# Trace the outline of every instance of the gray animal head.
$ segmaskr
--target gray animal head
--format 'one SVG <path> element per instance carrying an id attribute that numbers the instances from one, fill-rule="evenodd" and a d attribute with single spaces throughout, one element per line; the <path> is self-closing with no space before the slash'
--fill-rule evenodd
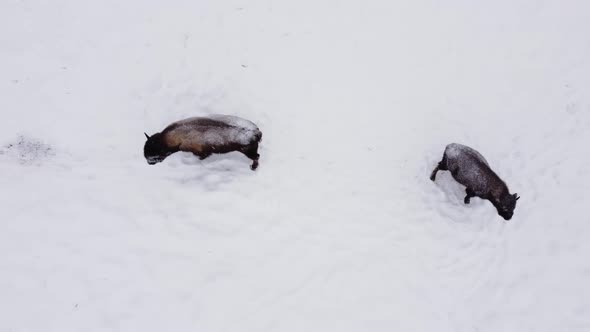
<path id="1" fill-rule="evenodd" d="M 497 210 L 499 215 L 503 217 L 505 220 L 509 220 L 512 218 L 516 204 L 516 202 L 520 197 L 516 194 L 510 194 L 506 193 L 508 194 L 503 195 L 499 198 L 492 201 Z"/>
<path id="2" fill-rule="evenodd" d="M 172 150 L 171 152 L 163 141 L 161 132 L 150 136 L 145 133 L 147 140 L 144 146 L 144 156 L 146 159 L 148 164 L 153 165 L 162 161 L 171 154 L 174 152 Z"/>

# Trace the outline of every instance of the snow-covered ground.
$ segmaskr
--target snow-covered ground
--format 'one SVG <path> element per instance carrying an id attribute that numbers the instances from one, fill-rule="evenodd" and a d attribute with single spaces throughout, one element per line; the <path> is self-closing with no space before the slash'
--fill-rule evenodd
<path id="1" fill-rule="evenodd" d="M 132 1 L 4 0 L 0 5 L 0 307 L 0 331 L 492 331 L 590 331 L 590 156 L 590 5 L 585 1 L 308 1 L 192 1 L 186 0 Z M 259 170 L 250 172 L 248 159 L 236 152 L 200 161 L 188 154 L 176 154 L 157 166 L 148 166 L 143 156 L 144 131 L 150 134 L 181 118 L 212 113 L 237 115 L 255 121 L 264 133 Z M 444 171 L 434 184 L 427 178 L 449 142 L 465 143 L 479 150 L 520 199 L 513 219 L 505 223 L 489 202 L 475 199 L 465 207 L 463 189 Z"/>

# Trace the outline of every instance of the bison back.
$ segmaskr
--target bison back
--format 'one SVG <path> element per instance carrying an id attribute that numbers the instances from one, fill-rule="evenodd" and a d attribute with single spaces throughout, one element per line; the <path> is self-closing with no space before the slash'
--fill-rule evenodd
<path id="1" fill-rule="evenodd" d="M 168 146 L 177 147 L 183 151 L 191 151 L 196 153 L 207 152 L 225 152 L 234 150 L 240 147 L 247 146 L 260 140 L 262 134 L 258 128 L 251 122 L 247 120 L 231 116 L 225 116 L 219 115 L 205 118 L 201 117 L 190 118 L 176 122 L 167 127 L 164 132 Z"/>
<path id="2" fill-rule="evenodd" d="M 471 189 L 477 194 L 484 194 L 488 193 L 490 189 L 496 182 L 501 181 L 489 166 L 485 158 L 477 151 L 469 147 L 459 144 L 454 143 L 448 145 L 445 150 L 446 166 L 456 180 L 460 183 Z"/>

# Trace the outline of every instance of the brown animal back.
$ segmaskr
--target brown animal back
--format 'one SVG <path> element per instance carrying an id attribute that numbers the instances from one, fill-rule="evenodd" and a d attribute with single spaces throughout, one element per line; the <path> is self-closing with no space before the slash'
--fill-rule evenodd
<path id="1" fill-rule="evenodd" d="M 479 195 L 488 194 L 493 193 L 495 195 L 507 190 L 506 184 L 500 178 L 491 168 L 485 158 L 476 150 L 463 145 L 454 143 L 448 145 L 445 151 L 446 166 L 456 180 L 460 183 L 468 187 Z"/>
<path id="2" fill-rule="evenodd" d="M 220 120 L 200 117 L 195 117 L 176 122 L 168 126 L 163 132 L 164 138 L 168 146 L 180 149 L 182 151 L 189 151 L 197 153 L 208 151 L 221 151 L 226 150 L 230 146 L 244 146 L 250 144 L 256 137 L 258 130 L 253 130 L 249 128 L 238 127 Z M 236 118 L 246 122 L 247 120 Z"/>

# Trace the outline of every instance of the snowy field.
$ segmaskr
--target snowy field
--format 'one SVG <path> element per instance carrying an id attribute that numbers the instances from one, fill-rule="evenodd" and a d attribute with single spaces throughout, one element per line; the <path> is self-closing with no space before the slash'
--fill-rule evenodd
<path id="1" fill-rule="evenodd" d="M 200 331 L 417 331 L 458 332 L 590 331 L 590 59 L 590 4 L 586 1 L 373 1 L 188 1 L 141 1 L 5 0 L 0 3 L 0 203 L 0 331 Z M 248 159 L 237 153 L 218 155 L 203 161 L 181 152 L 152 167 L 143 158 L 144 131 L 151 135 L 180 118 L 215 113 L 237 115 L 254 121 L 264 133 L 259 170 L 251 172 Z M 434 184 L 427 178 L 451 141 L 477 148 L 512 190 L 521 196 L 512 221 L 504 221 L 489 202 L 478 199 L 463 205 L 464 189 L 443 171 Z"/>

